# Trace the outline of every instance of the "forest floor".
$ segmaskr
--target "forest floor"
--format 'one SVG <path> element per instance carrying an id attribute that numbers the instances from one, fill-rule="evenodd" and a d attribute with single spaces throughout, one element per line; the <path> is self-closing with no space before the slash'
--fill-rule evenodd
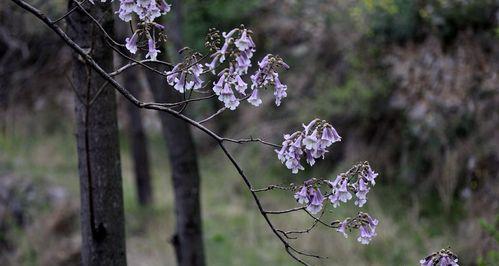
<path id="1" fill-rule="evenodd" d="M 0 261 L 4 265 L 43 265 L 45 260 L 52 261 L 48 265 L 53 265 L 54 260 L 49 258 L 56 256 L 65 258 L 67 264 L 74 257 L 79 245 L 78 222 L 79 194 L 75 143 L 71 132 L 57 132 L 49 135 L 26 134 L 0 135 L 0 177 L 12 176 L 30 183 L 33 191 L 61 191 L 64 209 L 56 206 L 62 205 L 48 201 L 35 208 L 27 204 L 25 214 L 29 219 L 21 225 L 11 222 L 0 238 L 7 248 L 0 252 Z M 289 258 L 279 242 L 271 233 L 265 222 L 257 211 L 255 205 L 240 178 L 222 154 L 216 150 L 200 156 L 200 165 L 202 180 L 202 212 L 206 253 L 208 265 L 298 265 Z M 370 193 L 367 208 L 371 214 L 381 221 L 377 231 L 378 235 L 370 245 L 362 245 L 356 241 L 356 233 L 352 232 L 348 240 L 333 230 L 322 227 L 294 242 L 298 247 L 330 258 L 325 260 L 313 261 L 314 265 L 414 265 L 431 250 L 437 250 L 452 243 L 452 231 L 433 227 L 419 218 L 420 207 L 411 200 L 405 188 L 384 185 L 381 181 Z M 174 253 L 169 240 L 174 230 L 173 200 L 169 168 L 164 144 L 159 136 L 150 136 L 150 152 L 154 189 L 154 205 L 145 208 L 138 205 L 136 200 L 131 159 L 126 138 L 122 136 L 121 141 L 127 240 L 127 253 L 129 265 L 174 265 Z M 260 148 L 232 146 L 245 169 L 257 186 L 290 183 L 289 174 L 282 170 L 280 165 L 262 163 L 272 151 Z M 281 209 L 296 206 L 290 192 L 274 191 L 264 195 L 263 201 L 267 209 Z M 280 217 L 272 217 L 276 223 L 288 230 L 308 227 L 313 222 L 301 212 Z M 335 209 L 326 215 L 329 219 L 353 216 L 359 210 L 352 204 Z M 70 230 L 53 233 L 54 227 L 62 217 L 77 225 Z M 56 248 L 71 242 L 74 247 L 58 250 L 44 248 L 48 240 Z"/>

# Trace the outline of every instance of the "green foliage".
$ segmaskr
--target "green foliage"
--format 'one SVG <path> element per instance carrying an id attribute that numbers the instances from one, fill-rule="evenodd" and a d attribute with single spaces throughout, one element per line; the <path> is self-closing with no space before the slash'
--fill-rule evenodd
<path id="1" fill-rule="evenodd" d="M 496 22 L 494 17 L 499 7 L 499 3 L 494 0 L 459 1 L 449 0 L 432 0 L 428 1 L 416 0 L 385 0 L 381 1 L 363 0 L 353 8 L 352 13 L 362 28 L 366 28 L 367 36 L 381 42 L 404 42 L 410 40 L 418 40 L 431 33 L 438 35 L 444 40 L 449 41 L 454 39 L 459 30 L 463 30 L 469 28 L 476 30 L 490 30 L 492 33 L 497 27 Z"/>
<path id="2" fill-rule="evenodd" d="M 492 224 L 487 223 L 483 218 L 480 222 L 481 227 L 493 238 L 497 245 L 498 243 L 499 245 L 499 215 L 496 215 L 495 220 Z M 499 251 L 497 250 L 491 250 L 484 255 L 486 256 L 480 257 L 478 258 L 477 265 L 480 266 L 499 265 Z"/>
<path id="3" fill-rule="evenodd" d="M 244 3 L 238 1 L 222 0 L 217 0 L 206 2 L 198 0 L 190 0 L 186 1 L 183 1 L 183 14 L 189 14 L 184 16 L 184 20 L 182 24 L 186 44 L 194 48 L 199 49 L 203 48 L 204 42 L 204 38 L 199 36 L 206 36 L 208 28 L 212 28 L 214 27 L 222 31 L 226 31 L 240 25 L 241 24 L 248 23 L 252 14 L 260 5 L 260 0 L 256 0 L 244 1 Z"/>

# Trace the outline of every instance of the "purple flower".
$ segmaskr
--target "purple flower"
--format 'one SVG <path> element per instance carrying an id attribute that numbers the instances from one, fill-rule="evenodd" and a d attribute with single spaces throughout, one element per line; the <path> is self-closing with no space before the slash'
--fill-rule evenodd
<path id="1" fill-rule="evenodd" d="M 236 72 L 240 74 L 246 74 L 248 69 L 251 65 L 251 61 L 250 59 L 252 55 L 253 54 L 245 51 L 244 52 L 240 52 L 238 56 L 236 58 Z"/>
<path id="2" fill-rule="evenodd" d="M 244 95 L 246 95 L 245 90 L 246 92 L 247 87 L 247 83 L 245 83 L 242 79 L 240 75 L 236 75 L 235 80 L 235 90 Z M 256 106 L 258 106 L 257 104 Z"/>
<path id="3" fill-rule="evenodd" d="M 223 88 L 223 86 L 225 79 L 226 75 L 223 73 L 221 73 L 219 80 L 215 83 L 214 84 L 213 91 L 214 91 L 216 95 L 220 95 L 221 92 Z"/>
<path id="4" fill-rule="evenodd" d="M 125 46 L 130 52 L 130 53 L 135 54 L 137 50 L 137 45 L 138 33 L 137 31 L 131 36 L 133 37 L 127 37 L 125 40 L 126 43 Z"/>
<path id="5" fill-rule="evenodd" d="M 282 99 L 286 97 L 287 96 L 286 89 L 287 91 L 287 86 L 281 83 L 277 75 L 277 73 L 275 73 L 274 84 L 275 82 L 275 91 L 274 89 L 275 102 L 276 106 L 280 106 Z"/>
<path id="6" fill-rule="evenodd" d="M 358 182 L 356 195 L 357 199 L 356 199 L 355 203 L 358 207 L 362 207 L 367 201 L 367 193 L 369 192 L 369 188 L 364 181 L 363 178 L 359 178 Z"/>
<path id="7" fill-rule="evenodd" d="M 304 132 L 305 134 L 309 134 L 309 132 L 319 119 L 315 119 L 308 123 L 307 125 L 303 124 L 302 125 L 304 128 Z"/>
<path id="8" fill-rule="evenodd" d="M 307 163 L 311 166 L 313 166 L 315 163 L 315 159 L 312 154 L 312 151 L 310 150 L 305 150 L 306 158 Z"/>
<path id="9" fill-rule="evenodd" d="M 447 255 L 442 255 L 439 262 L 439 266 L 458 266 L 457 261 L 458 261 L 457 259 L 453 259 Z"/>
<path id="10" fill-rule="evenodd" d="M 359 236 L 357 240 L 361 243 L 364 244 L 368 244 L 372 239 L 374 237 L 377 235 L 375 231 L 376 227 L 378 224 L 378 220 L 371 217 L 367 214 L 365 214 L 365 217 L 367 221 L 363 221 L 362 224 L 359 229 Z"/>
<path id="11" fill-rule="evenodd" d="M 372 185 L 375 185 L 375 180 L 378 175 L 378 173 L 374 172 L 371 168 L 370 166 L 369 166 L 364 176 L 369 182 L 371 182 Z"/>
<path id="12" fill-rule="evenodd" d="M 336 231 L 342 233 L 345 238 L 348 238 L 348 236 L 346 232 L 347 227 L 348 219 L 346 219 L 340 223 L 339 226 Z"/>
<path id="13" fill-rule="evenodd" d="M 209 68 L 207 69 L 213 73 L 211 74 L 215 74 L 215 72 L 216 64 L 219 59 L 220 55 L 215 53 L 216 54 L 211 55 L 212 59 L 213 58 L 211 62 L 206 64 L 205 65 Z"/>
<path id="14" fill-rule="evenodd" d="M 458 264 L 458 260 L 457 256 L 453 254 L 450 250 L 443 249 L 439 251 L 434 253 L 420 260 L 420 265 L 423 266 L 459 266 Z"/>
<path id="15" fill-rule="evenodd" d="M 294 197 L 298 202 L 300 204 L 308 204 L 309 202 L 308 194 L 308 190 L 307 186 L 301 186 L 301 189 L 297 192 L 295 193 Z"/>
<path id="16" fill-rule="evenodd" d="M 158 6 L 156 2 L 156 0 L 137 0 L 134 12 L 139 16 L 140 20 L 150 23 L 154 21 L 154 19 L 160 16 L 161 16 L 161 11 Z"/>
<path id="17" fill-rule="evenodd" d="M 190 89 L 196 90 L 202 87 L 203 80 L 201 80 L 200 76 L 203 70 L 201 64 L 196 64 L 191 66 L 187 69 L 182 69 L 185 63 L 178 63 L 170 72 L 166 72 L 167 76 L 167 83 L 175 88 L 174 89 L 183 94 L 186 90 L 192 90 Z"/>
<path id="18" fill-rule="evenodd" d="M 255 106 L 259 106 L 262 102 L 258 95 L 258 89 L 254 89 L 251 95 L 248 99 L 247 101 L 251 104 Z"/>
<path id="19" fill-rule="evenodd" d="M 307 207 L 307 209 L 310 213 L 315 214 L 319 212 L 322 209 L 323 205 L 324 198 L 319 188 L 313 189 L 315 188 L 311 188 L 310 190 L 309 197 L 309 204 Z"/>
<path id="20" fill-rule="evenodd" d="M 336 191 L 339 200 L 343 202 L 346 202 L 352 198 L 352 196 L 350 192 L 348 191 L 347 186 L 348 181 L 347 179 L 343 179 L 339 184 L 339 187 Z"/>
<path id="21" fill-rule="evenodd" d="M 167 4 L 164 0 L 160 0 L 159 3 L 159 8 L 162 13 L 162 14 L 166 14 L 166 13 L 170 12 L 171 8 L 171 5 Z"/>
<path id="22" fill-rule="evenodd" d="M 255 47 L 255 45 L 251 38 L 247 33 L 247 31 L 246 29 L 242 31 L 241 36 L 238 40 L 235 41 L 235 46 L 241 51 L 245 51 L 251 49 Z"/>
<path id="23" fill-rule="evenodd" d="M 239 104 L 239 101 L 235 96 L 228 82 L 225 82 L 225 83 L 222 90 L 220 92 L 218 99 L 223 102 L 224 102 L 225 106 L 231 110 L 235 110 Z"/>
<path id="24" fill-rule="evenodd" d="M 424 259 L 420 260 L 420 262 L 421 266 L 434 266 L 434 262 L 433 258 L 428 258 L 430 259 Z"/>
<path id="25" fill-rule="evenodd" d="M 321 128 L 328 127 L 328 123 L 315 118 L 307 126 L 303 125 L 304 131 L 298 131 L 292 134 L 292 138 L 286 139 L 283 143 L 283 147 L 278 153 L 278 157 L 288 168 L 293 170 L 293 173 L 297 173 L 298 170 L 304 169 L 300 162 L 303 154 L 305 153 L 306 161 L 309 165 L 313 166 L 318 158 L 324 158 L 324 155 L 327 153 L 326 146 L 320 145 L 320 141 L 318 137 Z M 256 101 L 252 94 L 251 101 Z M 255 76 L 253 76 L 253 83 L 255 79 Z"/>
<path id="26" fill-rule="evenodd" d="M 135 7 L 136 5 L 134 0 L 121 0 L 119 10 L 117 11 L 119 18 L 126 22 L 127 22 L 131 21 L 132 17 L 132 13 L 135 11 Z"/>
<path id="27" fill-rule="evenodd" d="M 156 60 L 157 56 L 158 52 L 159 53 L 161 52 L 155 48 L 155 43 L 153 39 L 151 38 L 149 38 L 148 43 L 148 53 L 146 54 L 146 58 L 150 58 L 152 60 Z"/>
<path id="28" fill-rule="evenodd" d="M 281 59 L 276 59 L 276 57 L 268 53 L 258 64 L 259 68 L 251 77 L 252 83 L 252 88 L 264 87 L 270 84 L 274 84 L 274 95 L 276 99 L 275 102 L 278 107 L 281 102 L 282 98 L 287 96 L 286 89 L 287 91 L 287 86 L 281 83 L 278 77 L 278 73 L 276 71 L 276 65 L 279 63 L 283 63 Z"/>
<path id="29" fill-rule="evenodd" d="M 337 132 L 332 126 L 328 124 L 324 127 L 320 140 L 321 145 L 326 147 L 336 142 L 341 141 L 341 137 L 339 136 Z"/>
<path id="30" fill-rule="evenodd" d="M 315 129 L 310 135 L 306 136 L 303 140 L 303 144 L 304 144 L 306 149 L 309 150 L 314 150 L 317 146 L 317 129 Z"/>
<path id="31" fill-rule="evenodd" d="M 291 170 L 293 174 L 297 174 L 299 170 L 304 170 L 304 168 L 300 163 L 298 159 L 294 158 L 288 158 L 286 162 L 286 167 Z"/>

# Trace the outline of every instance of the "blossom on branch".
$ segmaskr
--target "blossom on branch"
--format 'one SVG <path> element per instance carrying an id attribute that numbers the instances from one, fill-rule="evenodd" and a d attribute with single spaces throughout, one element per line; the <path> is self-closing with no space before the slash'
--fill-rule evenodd
<path id="1" fill-rule="evenodd" d="M 435 252 L 424 258 L 420 260 L 420 265 L 423 266 L 459 266 L 458 261 L 458 257 L 449 250 L 447 249 L 442 249 L 441 251 Z"/>
<path id="2" fill-rule="evenodd" d="M 286 134 L 280 150 L 276 150 L 279 160 L 289 169 L 296 174 L 300 170 L 304 170 L 304 168 L 300 162 L 304 153 L 305 155 L 307 163 L 312 166 L 315 164 L 315 159 L 324 158 L 325 153 L 328 153 L 327 148 L 336 142 L 341 141 L 341 137 L 337 133 L 335 129 L 328 123 L 324 120 L 314 119 L 307 125 L 303 125 L 305 131 L 298 131 L 290 135 Z"/>

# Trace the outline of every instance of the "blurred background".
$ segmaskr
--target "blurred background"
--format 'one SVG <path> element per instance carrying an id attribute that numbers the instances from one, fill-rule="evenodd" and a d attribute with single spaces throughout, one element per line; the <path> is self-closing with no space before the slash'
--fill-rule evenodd
<path id="1" fill-rule="evenodd" d="M 184 45 L 202 50 L 207 28 L 227 30 L 242 24 L 254 31 L 258 60 L 268 53 L 280 54 L 292 68 L 281 75 L 288 86 L 288 96 L 281 107 L 276 108 L 268 92 L 262 109 L 244 105 L 234 112 L 227 112 L 206 125 L 221 134 L 232 137 L 259 136 L 276 143 L 281 142 L 283 134 L 298 130 L 301 124 L 317 117 L 331 122 L 343 138 L 317 166 L 293 176 L 281 163 L 272 149 L 256 144 L 230 146 L 246 172 L 257 186 L 297 183 L 312 177 L 332 178 L 358 161 L 368 160 L 380 174 L 377 185 L 370 193 L 366 210 L 380 220 L 377 236 L 369 246 L 360 245 L 353 234 L 349 239 L 329 229 L 319 228 L 295 242 L 300 247 L 330 257 L 317 265 L 415 265 L 430 252 L 449 247 L 458 255 L 463 265 L 499 265 L 499 0 L 313 0 L 305 1 L 289 0 L 271 1 L 187 0 L 182 3 L 181 37 Z M 67 78 L 70 73 L 71 52 L 52 32 L 7 0 L 0 3 L 0 265 L 78 265 L 80 244 L 79 221 L 79 194 L 72 90 Z M 199 156 L 202 185 L 202 210 L 205 247 L 208 265 L 295 265 L 269 230 L 237 173 L 214 144 L 200 132 L 193 129 Z M 118 112 L 125 205 L 128 265 L 175 265 L 174 252 L 169 240 L 174 228 L 173 200 L 168 159 L 156 112 L 141 110 L 147 138 L 154 198 L 152 204 L 144 207 L 137 203 L 130 140 L 130 121 L 125 100 L 118 95 Z M 275 191 L 264 195 L 263 202 L 270 210 L 296 206 L 289 192 Z M 302 212 L 274 218 L 283 228 L 306 228 L 311 222 Z M 219 103 L 215 100 L 189 105 L 189 114 L 199 120 L 218 109 Z M 39 1 L 30 1 L 53 17 L 65 13 L 66 1 Z M 355 216 L 358 210 L 352 203 L 334 210 L 333 217 Z M 152 100 L 147 84 L 140 87 L 143 100 Z"/>

